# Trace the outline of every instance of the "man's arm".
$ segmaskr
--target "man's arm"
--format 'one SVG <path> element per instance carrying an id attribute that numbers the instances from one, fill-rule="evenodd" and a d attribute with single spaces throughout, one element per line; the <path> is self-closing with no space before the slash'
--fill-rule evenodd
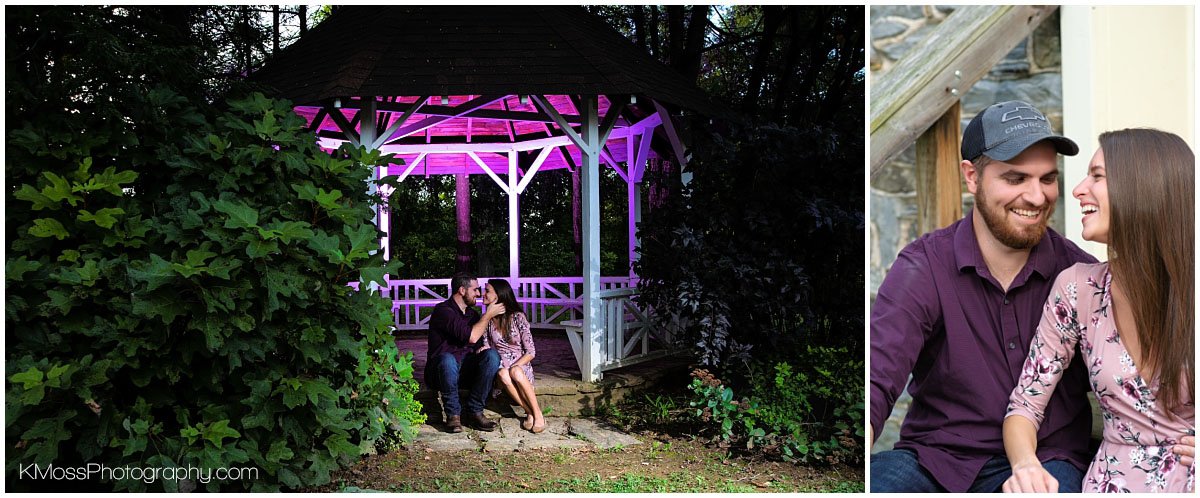
<path id="1" fill-rule="evenodd" d="M 500 303 L 488 307 L 487 311 L 476 321 L 472 323 L 472 313 L 464 315 L 458 310 L 443 305 L 435 308 L 430 318 L 430 330 L 440 330 L 447 341 L 457 346 L 466 346 L 478 342 L 485 332 L 489 320 L 493 317 L 504 312 L 504 307 Z"/>
<path id="2" fill-rule="evenodd" d="M 489 305 L 486 311 L 476 323 L 471 328 L 469 334 L 469 339 L 468 344 L 473 344 L 480 340 L 486 331 L 488 322 L 493 318 L 504 313 L 505 309 L 504 305 L 500 303 Z"/>
<path id="3" fill-rule="evenodd" d="M 933 287 L 930 264 L 921 242 L 908 245 L 899 255 L 879 288 L 871 313 L 871 354 L 870 383 L 871 395 L 869 425 L 871 432 L 869 440 L 872 444 L 877 439 L 899 396 L 906 386 L 909 376 L 926 341 L 940 317 L 940 308 L 936 291 Z"/>

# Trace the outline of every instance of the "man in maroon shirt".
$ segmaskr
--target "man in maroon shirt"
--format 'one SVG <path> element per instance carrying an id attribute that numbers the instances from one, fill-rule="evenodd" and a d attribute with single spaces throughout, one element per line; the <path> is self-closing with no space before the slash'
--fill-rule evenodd
<path id="1" fill-rule="evenodd" d="M 1044 115 L 1027 103 L 1014 101 L 994 104 L 976 116 L 964 131 L 961 170 L 976 205 L 961 221 L 925 235 L 902 250 L 880 287 L 872 309 L 870 429 L 873 442 L 906 384 L 913 399 L 894 450 L 881 452 L 871 457 L 871 492 L 996 492 L 1012 472 L 1004 454 L 1001 428 L 1009 395 L 1018 379 L 1046 299 L 1057 273 L 1077 262 L 1092 262 L 1096 260 L 1047 227 L 1058 196 L 1057 154 L 1075 155 L 1079 149 L 1073 141 L 1054 134 Z M 1086 464 L 1091 423 L 1086 372 L 1079 354 L 1068 368 L 1052 398 L 1039 433 L 1038 455 L 1064 491 L 1078 491 Z"/>
<path id="2" fill-rule="evenodd" d="M 490 319 L 505 312 L 503 304 L 491 304 L 482 315 L 473 306 L 481 292 L 476 277 L 461 273 L 454 276 L 451 281 L 452 297 L 434 307 L 429 321 L 428 354 L 425 375 L 426 384 L 441 394 L 447 428 L 452 432 L 463 432 L 461 411 L 464 400 L 468 411 L 467 424 L 476 430 L 493 431 L 496 424 L 482 414 L 500 364 L 499 356 L 493 348 L 481 350 L 483 335 Z M 462 390 L 468 391 L 466 396 L 459 396 Z"/>

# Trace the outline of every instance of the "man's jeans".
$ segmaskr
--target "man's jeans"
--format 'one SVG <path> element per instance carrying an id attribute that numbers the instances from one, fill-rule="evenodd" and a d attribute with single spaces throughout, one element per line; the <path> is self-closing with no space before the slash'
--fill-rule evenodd
<path id="1" fill-rule="evenodd" d="M 430 359 L 426 369 L 426 384 L 435 389 L 441 394 L 444 410 L 447 417 L 461 415 L 463 401 L 469 413 L 481 413 L 486 405 L 486 400 L 492 389 L 493 381 L 499 368 L 500 360 L 496 351 L 490 348 L 478 353 L 470 353 L 465 356 L 460 364 L 452 354 L 444 353 Z M 460 396 L 465 399 L 460 402 Z"/>
<path id="2" fill-rule="evenodd" d="M 925 492 L 947 492 L 918 462 L 916 453 L 910 450 L 901 449 L 880 452 L 871 456 L 871 493 Z M 998 456 L 989 460 L 980 471 L 968 492 L 1000 492 L 1002 484 L 1011 476 L 1011 468 L 1006 457 Z M 1059 482 L 1059 493 L 1081 493 L 1083 472 L 1068 462 L 1059 460 L 1052 460 L 1042 463 L 1046 470 Z"/>

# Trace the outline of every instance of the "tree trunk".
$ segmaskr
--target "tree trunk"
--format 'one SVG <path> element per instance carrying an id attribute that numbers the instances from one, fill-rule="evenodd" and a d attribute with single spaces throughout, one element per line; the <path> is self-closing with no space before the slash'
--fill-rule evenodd
<path id="1" fill-rule="evenodd" d="M 707 33 L 709 5 L 697 5 L 692 8 L 687 30 L 687 36 L 684 48 L 684 70 L 690 81 L 696 81 L 700 73 L 702 64 L 702 57 L 705 46 L 705 33 Z"/>
<path id="2" fill-rule="evenodd" d="M 280 34 L 280 5 L 272 5 L 273 24 L 272 25 L 272 55 L 276 54 L 279 50 Z"/>
<path id="3" fill-rule="evenodd" d="M 457 244 L 457 253 L 455 261 L 455 272 L 469 272 L 472 260 L 472 239 L 470 225 L 471 202 L 470 197 L 470 177 L 466 174 L 455 174 L 456 198 Z"/>
<path id="4" fill-rule="evenodd" d="M 308 17 L 306 5 L 297 5 L 297 15 L 299 22 L 299 34 L 301 37 L 305 35 L 308 29 L 307 22 L 307 17 Z"/>
<path id="5" fill-rule="evenodd" d="M 769 57 L 774 48 L 777 31 L 782 24 L 784 8 L 780 6 L 763 6 L 763 35 L 758 42 L 748 78 L 748 86 L 745 100 L 742 104 L 746 114 L 752 116 L 757 115 L 760 97 L 762 93 L 762 84 L 766 74 Z"/>
<path id="6" fill-rule="evenodd" d="M 651 17 L 649 29 L 651 55 L 657 60 L 661 61 L 660 52 L 660 37 L 659 33 L 660 15 L 658 6 L 654 5 L 650 5 Z"/>
<path id="7" fill-rule="evenodd" d="M 667 22 L 668 54 L 669 66 L 681 74 L 686 74 L 686 65 L 684 52 L 686 35 L 684 19 L 685 15 L 684 6 L 680 5 L 666 5 L 667 13 Z"/>
<path id="8" fill-rule="evenodd" d="M 859 58 L 858 51 L 862 49 L 862 42 L 861 31 L 854 31 L 850 37 L 843 36 L 840 40 L 838 51 L 839 60 L 836 68 L 835 79 L 826 93 L 827 97 L 821 103 L 816 114 L 818 122 L 828 122 L 840 108 L 855 74 L 865 61 Z"/>
<path id="9" fill-rule="evenodd" d="M 644 6 L 640 5 L 633 5 L 633 18 L 635 39 L 638 47 L 644 50 L 647 50 L 646 41 L 645 17 Z"/>
<path id="10" fill-rule="evenodd" d="M 574 257 L 575 273 L 582 275 L 583 269 L 582 223 L 581 222 L 582 215 L 581 188 L 581 172 L 579 167 L 571 169 L 571 196 L 572 230 L 573 240 L 572 245 Z"/>

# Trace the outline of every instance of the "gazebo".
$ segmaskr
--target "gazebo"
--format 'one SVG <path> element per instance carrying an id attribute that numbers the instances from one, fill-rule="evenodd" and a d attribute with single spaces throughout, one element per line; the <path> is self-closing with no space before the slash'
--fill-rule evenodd
<path id="1" fill-rule="evenodd" d="M 628 187 L 629 261 L 636 260 L 636 227 L 641 215 L 640 190 L 648 160 L 661 157 L 683 166 L 688 155 L 667 106 L 723 116 L 724 112 L 693 84 L 651 58 L 595 16 L 576 6 L 345 6 L 266 63 L 251 79 L 276 88 L 275 95 L 293 100 L 297 114 L 305 118 L 322 147 L 333 149 L 345 143 L 396 155 L 402 162 L 379 167 L 375 178 L 396 175 L 401 182 L 415 175 L 488 175 L 508 197 L 509 267 L 508 278 L 535 327 L 567 329 L 584 381 L 599 381 L 604 371 L 661 356 L 670 348 L 669 332 L 652 328 L 645 308 L 635 303 L 637 275 L 600 276 L 598 173 L 603 166 L 612 167 Z M 577 276 L 522 276 L 519 259 L 520 195 L 539 172 L 564 168 L 580 170 L 582 202 L 583 275 Z M 386 296 L 392 300 L 397 329 L 427 329 L 427 310 L 449 296 L 449 275 L 442 280 L 389 280 Z M 387 209 L 381 209 L 376 220 L 384 233 L 380 248 L 389 259 L 390 215 Z"/>

